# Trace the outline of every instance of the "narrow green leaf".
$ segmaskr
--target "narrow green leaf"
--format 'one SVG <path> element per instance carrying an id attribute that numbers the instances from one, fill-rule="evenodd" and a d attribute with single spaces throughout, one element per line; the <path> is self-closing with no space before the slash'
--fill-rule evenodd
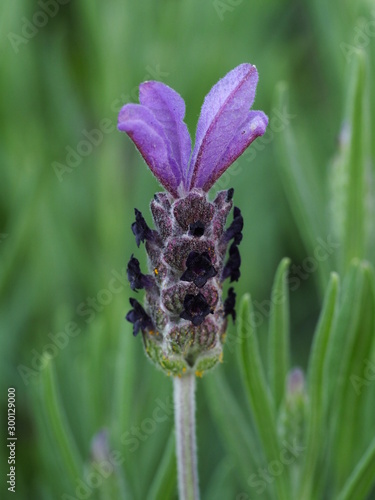
<path id="1" fill-rule="evenodd" d="M 373 319 L 373 332 L 371 345 L 360 369 L 355 375 L 359 376 L 361 385 L 360 392 L 363 392 L 363 404 L 360 409 L 363 421 L 361 428 L 360 437 L 363 441 L 368 441 L 372 438 L 373 430 L 373 416 L 375 405 L 375 316 L 375 279 L 374 274 L 372 271 L 371 290 L 372 304 L 370 303 L 372 317 Z M 352 380 L 353 383 L 357 382 L 359 378 Z"/>
<path id="2" fill-rule="evenodd" d="M 365 500 L 374 485 L 375 479 L 375 438 L 373 438 L 366 452 L 355 468 L 351 475 L 349 477 L 342 490 L 336 500 Z"/>
<path id="3" fill-rule="evenodd" d="M 337 274 L 333 273 L 327 289 L 323 306 L 315 333 L 308 366 L 309 408 L 307 414 L 307 426 L 306 449 L 302 472 L 300 482 L 300 487 L 298 498 L 310 498 L 315 475 L 318 458 L 324 447 L 324 435 L 326 427 L 324 420 L 324 368 L 327 350 L 337 308 L 337 300 L 339 281 Z"/>
<path id="4" fill-rule="evenodd" d="M 366 58 L 363 52 L 358 51 L 354 56 L 354 64 L 350 72 L 352 78 L 347 112 L 348 146 L 342 167 L 346 181 L 343 186 L 345 190 L 344 195 L 343 234 L 342 257 L 342 270 L 347 270 L 353 258 L 365 258 L 366 242 L 366 229 L 367 179 L 366 173 L 370 154 L 370 145 L 368 140 L 368 134 L 370 129 L 367 111 L 369 104 L 366 91 L 366 81 L 367 75 Z"/>
<path id="5" fill-rule="evenodd" d="M 128 326 L 126 326 L 124 331 L 120 331 L 118 342 L 117 359 L 116 357 L 114 372 L 112 410 L 111 418 L 112 422 L 111 427 L 111 442 L 118 443 L 121 439 L 122 434 L 125 430 L 130 428 L 130 414 L 132 407 L 132 403 L 135 372 L 135 345 L 133 337 Z M 119 486 L 123 491 L 130 492 L 132 488 L 130 483 L 132 462 L 127 448 L 125 447 L 123 452 L 125 457 L 125 461 L 118 474 L 119 480 Z"/>
<path id="6" fill-rule="evenodd" d="M 337 408 L 338 420 L 336 441 L 337 445 L 336 456 L 341 458 L 336 462 L 337 470 L 337 481 L 339 488 L 345 482 L 353 467 L 363 454 L 369 441 L 373 435 L 373 431 L 367 428 L 367 435 L 359 431 L 365 422 L 364 410 L 366 409 L 366 400 L 371 388 L 366 391 L 364 387 L 358 390 L 353 379 L 354 375 L 363 376 L 365 367 L 364 363 L 368 357 L 372 344 L 375 328 L 375 302 L 373 286 L 373 273 L 367 264 L 362 264 L 360 269 L 363 279 L 361 293 L 352 297 L 361 305 L 357 320 L 353 329 L 352 348 L 345 353 L 344 360 L 347 359 L 346 371 L 342 372 L 344 383 L 338 392 L 341 397 Z"/>
<path id="7" fill-rule="evenodd" d="M 214 417 L 214 420 L 218 427 L 220 437 L 224 446 L 236 462 L 238 468 L 246 481 L 252 470 L 260 466 L 264 457 L 260 449 L 259 442 L 255 436 L 251 424 L 245 416 L 240 408 L 221 371 L 217 370 L 212 376 L 208 376 L 204 378 L 203 383 L 207 397 L 210 409 Z"/>
<path id="8" fill-rule="evenodd" d="M 270 387 L 277 409 L 283 400 L 287 375 L 290 369 L 290 339 L 289 300 L 287 280 L 287 275 L 290 262 L 290 259 L 284 258 L 279 265 L 276 274 L 272 290 L 270 319 L 269 330 L 269 335 L 268 370 Z"/>
<path id="9" fill-rule="evenodd" d="M 323 386 L 327 387 L 325 404 L 330 416 L 329 429 L 329 460 L 332 468 L 329 474 L 336 491 L 340 490 L 354 466 L 363 454 L 369 438 L 360 431 L 365 420 L 365 416 L 361 414 L 361 408 L 365 407 L 366 391 L 357 391 L 352 377 L 363 370 L 363 364 L 370 351 L 374 333 L 374 314 L 373 277 L 367 265 L 354 261 L 343 284 L 342 297 L 339 312 L 328 346 Z"/>
<path id="10" fill-rule="evenodd" d="M 340 386 L 344 383 L 341 377 L 341 370 L 343 370 L 343 351 L 345 350 L 349 337 L 353 330 L 358 318 L 360 306 L 359 301 L 353 298 L 359 296 L 362 286 L 363 277 L 359 270 L 359 263 L 355 262 L 352 266 L 343 283 L 342 290 L 340 296 L 340 304 L 338 317 L 333 331 L 330 337 L 327 349 L 327 355 L 324 370 L 325 398 L 326 412 L 335 408 L 336 401 L 332 401 L 337 397 L 337 393 L 338 383 Z"/>
<path id="11" fill-rule="evenodd" d="M 174 494 L 177 490 L 177 484 L 176 482 L 177 476 L 175 442 L 174 430 L 173 429 L 166 445 L 161 461 L 149 490 L 147 498 L 150 500 L 164 500 L 167 498 L 173 498 Z"/>
<path id="12" fill-rule="evenodd" d="M 121 433 L 130 426 L 130 413 L 132 406 L 133 391 L 130 389 L 134 387 L 135 373 L 136 366 L 135 365 L 135 346 L 134 339 L 128 326 L 126 326 L 120 333 L 118 341 L 118 347 L 117 358 L 115 363 L 114 378 L 113 382 L 114 392 L 112 412 L 112 422 L 113 434 L 118 440 Z"/>
<path id="13" fill-rule="evenodd" d="M 210 479 L 209 484 L 204 493 L 203 499 L 208 500 L 217 500 L 221 498 L 233 498 L 233 493 L 235 490 L 236 479 L 235 470 L 235 462 L 227 457 L 220 461 Z M 240 498 L 239 493 L 235 498 Z"/>
<path id="14" fill-rule="evenodd" d="M 56 382 L 55 375 L 51 359 L 45 355 L 46 365 L 44 369 L 41 373 L 41 382 L 40 386 L 41 394 L 41 402 L 44 407 L 47 419 L 51 429 L 56 445 L 56 453 L 60 455 L 62 462 L 65 467 L 67 475 L 71 484 L 74 485 L 81 476 L 83 471 L 82 462 L 64 412 L 63 406 L 60 399 Z"/>
<path id="15" fill-rule="evenodd" d="M 238 326 L 239 348 L 239 360 L 242 373 L 242 377 L 248 399 L 264 450 L 266 458 L 269 463 L 276 460 L 279 460 L 280 448 L 278 441 L 276 426 L 274 402 L 267 384 L 259 351 L 254 322 L 254 316 L 252 304 L 250 296 L 247 293 L 241 300 Z M 279 500 L 290 499 L 290 490 L 288 486 L 288 478 L 284 472 L 275 478 L 275 486 Z"/>
<path id="16" fill-rule="evenodd" d="M 278 170 L 280 174 L 283 187 L 293 215 L 301 234 L 307 251 L 312 255 L 317 245 L 317 238 L 327 238 L 327 231 L 323 209 L 325 202 L 323 198 L 319 180 L 316 176 L 317 168 L 309 168 L 306 153 L 303 157 L 302 153 L 297 146 L 298 142 L 289 123 L 280 132 L 275 135 L 277 150 L 277 155 L 279 166 Z M 280 82 L 276 88 L 276 107 L 280 110 L 288 110 L 288 91 L 285 82 Z M 329 278 L 330 268 L 328 259 L 320 259 L 317 271 L 322 293 L 324 293 Z M 304 161 L 299 160 L 302 156 Z"/>

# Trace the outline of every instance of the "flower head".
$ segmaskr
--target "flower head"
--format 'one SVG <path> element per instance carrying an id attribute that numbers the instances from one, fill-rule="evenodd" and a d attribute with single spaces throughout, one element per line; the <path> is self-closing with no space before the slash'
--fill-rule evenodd
<path id="1" fill-rule="evenodd" d="M 142 331 L 146 352 L 155 363 L 168 373 L 179 375 L 191 370 L 201 372 L 214 366 L 222 355 L 222 345 L 229 315 L 235 320 L 235 294 L 233 288 L 229 289 L 227 300 L 222 300 L 222 282 L 229 277 L 231 282 L 239 280 L 241 260 L 238 247 L 242 239 L 243 220 L 240 208 L 234 207 L 232 223 L 225 229 L 227 216 L 232 208 L 233 188 L 219 192 L 213 201 L 209 201 L 207 193 L 216 181 L 256 138 L 264 134 L 268 121 L 263 111 L 249 111 L 254 99 L 258 76 L 255 66 L 242 64 L 231 71 L 213 87 L 205 99 L 198 122 L 194 148 L 192 152 L 190 135 L 184 122 L 185 106 L 183 99 L 172 89 L 160 82 L 151 81 L 140 84 L 139 104 L 127 104 L 120 110 L 118 128 L 129 135 L 153 173 L 167 191 L 155 195 L 150 206 L 156 230 L 150 229 L 140 211 L 135 210 L 135 222 L 131 225 L 137 246 L 145 242 L 150 275 L 142 275 L 138 260 L 132 255 L 128 265 L 128 276 L 132 290 L 146 289 L 145 309 L 134 299 L 129 299 L 133 308 L 126 317 L 133 325 L 134 335 Z M 228 244 L 232 239 L 228 259 L 224 262 Z"/>

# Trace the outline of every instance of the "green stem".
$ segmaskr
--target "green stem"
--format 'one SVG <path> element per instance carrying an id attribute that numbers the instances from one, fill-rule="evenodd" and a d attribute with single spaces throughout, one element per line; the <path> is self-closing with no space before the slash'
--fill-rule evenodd
<path id="1" fill-rule="evenodd" d="M 199 500 L 196 439 L 195 420 L 195 378 L 194 374 L 189 374 L 184 376 L 174 378 L 174 396 L 175 418 L 176 446 L 178 474 L 179 494 L 180 500 Z"/>

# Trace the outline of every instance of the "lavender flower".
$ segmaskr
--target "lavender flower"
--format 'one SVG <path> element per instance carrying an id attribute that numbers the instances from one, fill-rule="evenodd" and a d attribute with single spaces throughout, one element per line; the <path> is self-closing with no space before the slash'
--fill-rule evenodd
<path id="1" fill-rule="evenodd" d="M 188 372 L 202 373 L 216 364 L 222 357 L 222 348 L 229 314 L 235 320 L 235 294 L 232 286 L 224 302 L 222 298 L 222 283 L 228 277 L 231 282 L 239 280 L 241 260 L 238 247 L 242 238 L 243 220 L 240 209 L 234 207 L 232 223 L 225 229 L 226 219 L 232 207 L 233 189 L 218 192 L 214 200 L 209 202 L 207 193 L 216 181 L 256 138 L 264 134 L 268 120 L 262 111 L 248 111 L 254 100 L 258 76 L 255 66 L 242 64 L 231 71 L 213 87 L 205 99 L 197 126 L 195 146 L 191 154 L 191 139 L 184 120 L 185 106 L 183 99 L 172 89 L 160 82 L 150 81 L 140 84 L 139 104 L 127 104 L 120 110 L 118 128 L 129 135 L 154 175 L 167 191 L 155 194 L 150 206 L 156 230 L 149 228 L 141 212 L 135 209 L 135 221 L 131 226 L 138 247 L 144 241 L 148 257 L 149 275 L 142 274 L 138 260 L 132 255 L 128 267 L 128 277 L 133 290 L 146 289 L 146 299 L 144 308 L 134 299 L 129 299 L 133 308 L 127 315 L 128 321 L 132 322 L 134 335 L 142 331 L 145 348 L 149 357 L 168 374 L 179 375 Z M 230 242 L 229 256 L 225 262 L 226 251 Z"/>

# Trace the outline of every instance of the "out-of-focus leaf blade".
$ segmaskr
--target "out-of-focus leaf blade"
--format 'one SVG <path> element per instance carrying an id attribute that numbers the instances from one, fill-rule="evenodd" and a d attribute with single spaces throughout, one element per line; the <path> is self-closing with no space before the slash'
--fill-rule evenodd
<path id="1" fill-rule="evenodd" d="M 326 428 L 324 410 L 324 367 L 328 345 L 334 322 L 337 306 L 337 299 L 339 283 L 339 279 L 336 274 L 332 274 L 327 290 L 322 310 L 316 330 L 309 361 L 308 376 L 309 400 L 309 408 L 307 414 L 307 425 L 306 448 L 305 457 L 300 482 L 299 498 L 308 498 L 311 494 L 311 489 L 314 479 L 318 457 L 324 447 L 324 433 Z"/>
<path id="2" fill-rule="evenodd" d="M 345 382 L 342 386 L 342 397 L 341 406 L 337 406 L 338 420 L 340 424 L 337 428 L 338 432 L 337 439 L 337 456 L 342 457 L 337 462 L 338 486 L 342 485 L 350 473 L 354 465 L 360 459 L 373 435 L 372 427 L 366 429 L 366 434 L 359 431 L 367 420 L 364 414 L 367 408 L 366 401 L 375 388 L 372 382 L 369 387 L 356 387 L 353 375 L 365 376 L 365 362 L 368 358 L 371 348 L 375 331 L 375 302 L 372 269 L 365 263 L 360 265 L 363 278 L 363 283 L 361 294 L 352 298 L 360 303 L 360 310 L 355 328 L 352 349 L 345 353 L 348 357 L 347 368 L 344 378 Z"/>
<path id="3" fill-rule="evenodd" d="M 354 470 L 347 480 L 342 490 L 338 495 L 337 500 L 364 500 L 368 498 L 368 495 L 375 482 L 375 439 L 374 437 L 362 459 L 358 463 Z"/>
<path id="4" fill-rule="evenodd" d="M 41 382 L 40 386 L 41 394 L 41 402 L 44 407 L 53 437 L 56 442 L 56 451 L 60 456 L 65 467 L 68 476 L 72 485 L 82 476 L 83 469 L 82 462 L 64 412 L 57 387 L 54 370 L 52 364 L 51 359 L 46 359 L 46 365 L 41 374 Z"/>
<path id="5" fill-rule="evenodd" d="M 371 349 L 374 332 L 374 312 L 373 275 L 367 264 L 354 262 L 343 285 L 343 295 L 340 307 L 340 311 L 330 340 L 326 364 L 325 385 L 330 389 L 326 391 L 327 399 L 327 407 L 330 413 L 330 461 L 336 490 L 341 489 L 353 466 L 363 453 L 368 442 L 368 437 L 362 435 L 358 430 L 363 418 L 361 410 L 366 404 L 366 391 L 357 389 L 352 377 L 363 371 L 363 364 Z"/>
<path id="6" fill-rule="evenodd" d="M 177 471 L 176 464 L 175 441 L 174 431 L 173 429 L 166 446 L 161 461 L 149 490 L 147 498 L 150 500 L 161 500 L 173 498 L 176 491 Z"/>
<path id="7" fill-rule="evenodd" d="M 279 172 L 286 196 L 304 242 L 307 251 L 312 254 L 317 244 L 317 237 L 326 238 L 327 231 L 323 209 L 324 203 L 319 181 L 316 175 L 316 169 L 309 169 L 306 161 L 301 161 L 302 154 L 298 147 L 291 125 L 287 124 L 276 136 L 277 156 L 279 164 Z M 276 88 L 276 108 L 283 110 L 288 109 L 287 85 L 281 81 Z M 328 281 L 330 272 L 328 260 L 324 259 L 320 263 L 318 270 L 319 282 L 323 293 Z"/>
<path id="8" fill-rule="evenodd" d="M 280 449 L 277 436 L 275 414 L 275 408 L 269 388 L 267 384 L 262 362 L 260 355 L 253 317 L 253 310 L 250 296 L 247 294 L 241 299 L 238 327 L 239 347 L 238 352 L 243 382 L 245 390 L 259 434 L 267 461 L 278 460 Z M 290 493 L 288 485 L 288 478 L 284 471 L 276 477 L 274 482 L 279 500 L 290 498 Z"/>
<path id="9" fill-rule="evenodd" d="M 284 258 L 279 265 L 276 274 L 273 286 L 271 300 L 271 312 L 270 312 L 268 365 L 269 383 L 272 394 L 275 401 L 276 409 L 284 398 L 286 378 L 290 368 L 290 350 L 289 301 L 287 279 L 287 275 L 290 262 L 289 258 Z"/>
<path id="10" fill-rule="evenodd" d="M 237 477 L 235 475 L 235 463 L 231 460 L 226 458 L 221 461 L 217 466 L 212 476 L 208 486 L 204 494 L 204 498 L 207 500 L 216 500 L 220 498 L 231 498 L 235 490 L 234 487 L 235 481 L 230 479 Z"/>
<path id="11" fill-rule="evenodd" d="M 249 422 L 244 415 L 221 372 L 218 370 L 211 376 L 207 376 L 203 381 L 210 408 L 215 419 L 219 431 L 219 435 L 225 447 L 236 462 L 238 468 L 246 480 L 252 468 L 260 467 L 263 455 L 259 447 L 259 443 L 254 434 Z"/>
<path id="12" fill-rule="evenodd" d="M 354 60 L 350 67 L 350 82 L 348 94 L 346 114 L 342 131 L 340 136 L 339 151 L 332 164 L 330 185 L 331 189 L 331 222 L 332 230 L 340 240 L 341 244 L 339 251 L 340 255 L 340 269 L 346 272 L 353 258 L 366 258 L 367 243 L 369 239 L 367 233 L 370 228 L 368 217 L 369 213 L 368 202 L 369 177 L 370 173 L 369 168 L 371 149 L 369 138 L 370 126 L 368 113 L 369 103 L 367 92 L 367 67 L 365 54 L 358 50 L 353 56 Z"/>

